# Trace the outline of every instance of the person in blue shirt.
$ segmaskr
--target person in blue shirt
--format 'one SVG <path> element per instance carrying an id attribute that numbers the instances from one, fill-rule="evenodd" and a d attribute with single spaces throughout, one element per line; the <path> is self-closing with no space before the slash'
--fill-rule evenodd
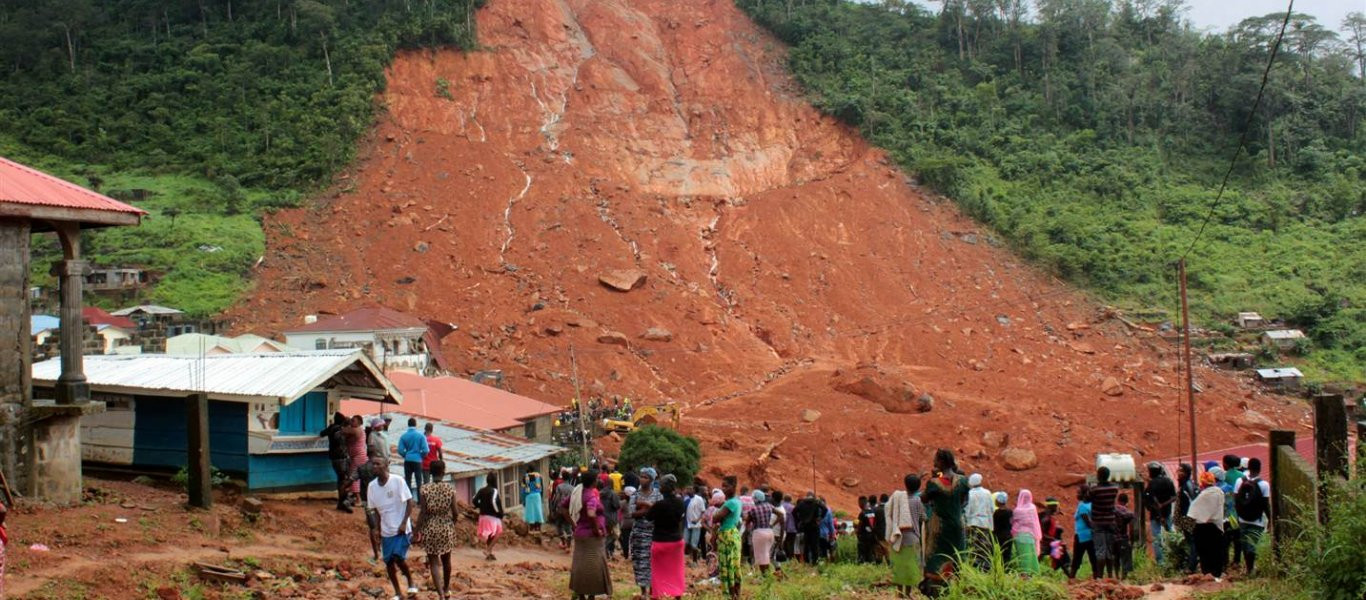
<path id="1" fill-rule="evenodd" d="M 822 559 L 827 560 L 832 558 L 836 533 L 833 513 L 826 502 L 824 498 L 820 498 L 820 505 L 823 511 L 819 526 L 820 536 L 820 555 Z"/>
<path id="2" fill-rule="evenodd" d="M 413 418 L 408 418 L 408 430 L 403 433 L 398 442 L 397 450 L 404 463 L 404 481 L 411 489 L 415 502 L 420 502 L 419 489 L 423 482 L 422 460 L 428 454 L 430 449 L 425 435 L 417 429 L 417 420 Z"/>
<path id="3" fill-rule="evenodd" d="M 1092 570 L 1092 578 L 1099 579 L 1101 574 L 1097 568 L 1096 557 L 1094 551 L 1092 526 L 1090 518 L 1091 512 L 1090 491 L 1088 486 L 1082 485 L 1078 490 L 1077 497 L 1079 504 L 1074 514 L 1074 551 L 1068 575 L 1071 580 L 1075 578 L 1084 556 L 1089 560 Z"/>

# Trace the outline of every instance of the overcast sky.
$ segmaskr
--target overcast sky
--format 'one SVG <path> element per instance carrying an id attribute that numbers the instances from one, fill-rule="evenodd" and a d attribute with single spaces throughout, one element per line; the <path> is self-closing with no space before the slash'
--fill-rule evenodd
<path id="1" fill-rule="evenodd" d="M 1222 31 L 1248 17 L 1264 15 L 1285 10 L 1289 0 L 1187 0 L 1187 17 L 1198 29 L 1211 29 Z M 1295 0 L 1295 12 L 1312 15 L 1326 28 L 1336 31 L 1341 31 L 1341 23 L 1347 14 L 1355 11 L 1366 12 L 1366 0 Z M 941 2 L 930 0 L 913 0 L 936 11 L 942 6 Z"/>

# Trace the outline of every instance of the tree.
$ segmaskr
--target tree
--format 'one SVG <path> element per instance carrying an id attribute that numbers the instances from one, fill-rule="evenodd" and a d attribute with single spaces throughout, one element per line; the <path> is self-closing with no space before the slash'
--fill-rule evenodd
<path id="1" fill-rule="evenodd" d="M 621 448 L 618 461 L 619 468 L 624 472 L 633 471 L 641 467 L 648 466 L 656 468 L 660 475 L 671 473 L 676 476 L 682 485 L 688 485 L 700 470 L 701 451 L 698 441 L 694 438 L 683 435 L 674 430 L 654 425 L 647 425 L 628 434 Z"/>

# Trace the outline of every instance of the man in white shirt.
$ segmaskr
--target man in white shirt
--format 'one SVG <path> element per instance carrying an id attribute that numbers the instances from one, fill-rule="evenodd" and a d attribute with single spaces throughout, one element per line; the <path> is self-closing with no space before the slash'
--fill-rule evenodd
<path id="1" fill-rule="evenodd" d="M 1255 567 L 1256 549 L 1266 529 L 1271 491 L 1269 483 L 1260 478 L 1261 460 L 1254 457 L 1247 460 L 1247 475 L 1236 482 L 1233 490 L 1235 509 L 1239 523 L 1238 533 L 1242 547 L 1247 576 L 1251 576 Z M 1249 488 L 1246 493 L 1240 493 L 1243 487 L 1256 485 L 1256 489 Z"/>
<path id="2" fill-rule="evenodd" d="M 367 519 L 373 546 L 377 542 L 381 549 L 381 556 L 395 591 L 394 600 L 400 600 L 404 596 L 398 577 L 398 570 L 402 571 L 408 582 L 407 594 L 411 596 L 419 593 L 406 561 L 411 539 L 411 516 L 415 509 L 415 503 L 406 482 L 389 474 L 389 462 L 386 456 L 371 457 L 371 468 L 376 477 L 368 486 Z"/>
<path id="3" fill-rule="evenodd" d="M 700 547 L 702 527 L 701 521 L 706 508 L 704 497 L 706 490 L 705 486 L 698 485 L 694 487 L 694 492 L 687 503 L 685 512 L 686 522 L 686 530 L 685 535 L 687 551 L 694 561 L 700 557 Z"/>

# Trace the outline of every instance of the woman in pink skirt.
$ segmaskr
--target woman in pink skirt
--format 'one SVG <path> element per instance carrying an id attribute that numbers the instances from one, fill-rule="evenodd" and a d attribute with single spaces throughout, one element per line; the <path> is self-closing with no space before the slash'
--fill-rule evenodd
<path id="1" fill-rule="evenodd" d="M 751 494 L 756 507 L 744 517 L 747 527 L 751 533 L 751 540 L 754 565 L 758 567 L 761 574 L 767 575 L 771 567 L 775 536 L 773 525 L 773 505 L 767 501 L 767 497 L 762 490 L 756 490 Z"/>
<path id="2" fill-rule="evenodd" d="M 502 520 L 504 515 L 503 506 L 497 487 L 496 474 L 489 473 L 486 477 L 486 484 L 476 495 L 473 502 L 480 514 L 477 529 L 477 538 L 485 544 L 485 558 L 491 561 L 496 559 L 493 553 L 494 544 L 503 530 Z"/>
<path id="3" fill-rule="evenodd" d="M 648 517 L 654 524 L 651 548 L 651 598 L 680 598 L 686 593 L 686 579 L 684 529 L 686 508 L 684 500 L 676 494 L 677 480 L 671 473 L 660 478 L 660 492 L 663 498 L 648 509 Z"/>

